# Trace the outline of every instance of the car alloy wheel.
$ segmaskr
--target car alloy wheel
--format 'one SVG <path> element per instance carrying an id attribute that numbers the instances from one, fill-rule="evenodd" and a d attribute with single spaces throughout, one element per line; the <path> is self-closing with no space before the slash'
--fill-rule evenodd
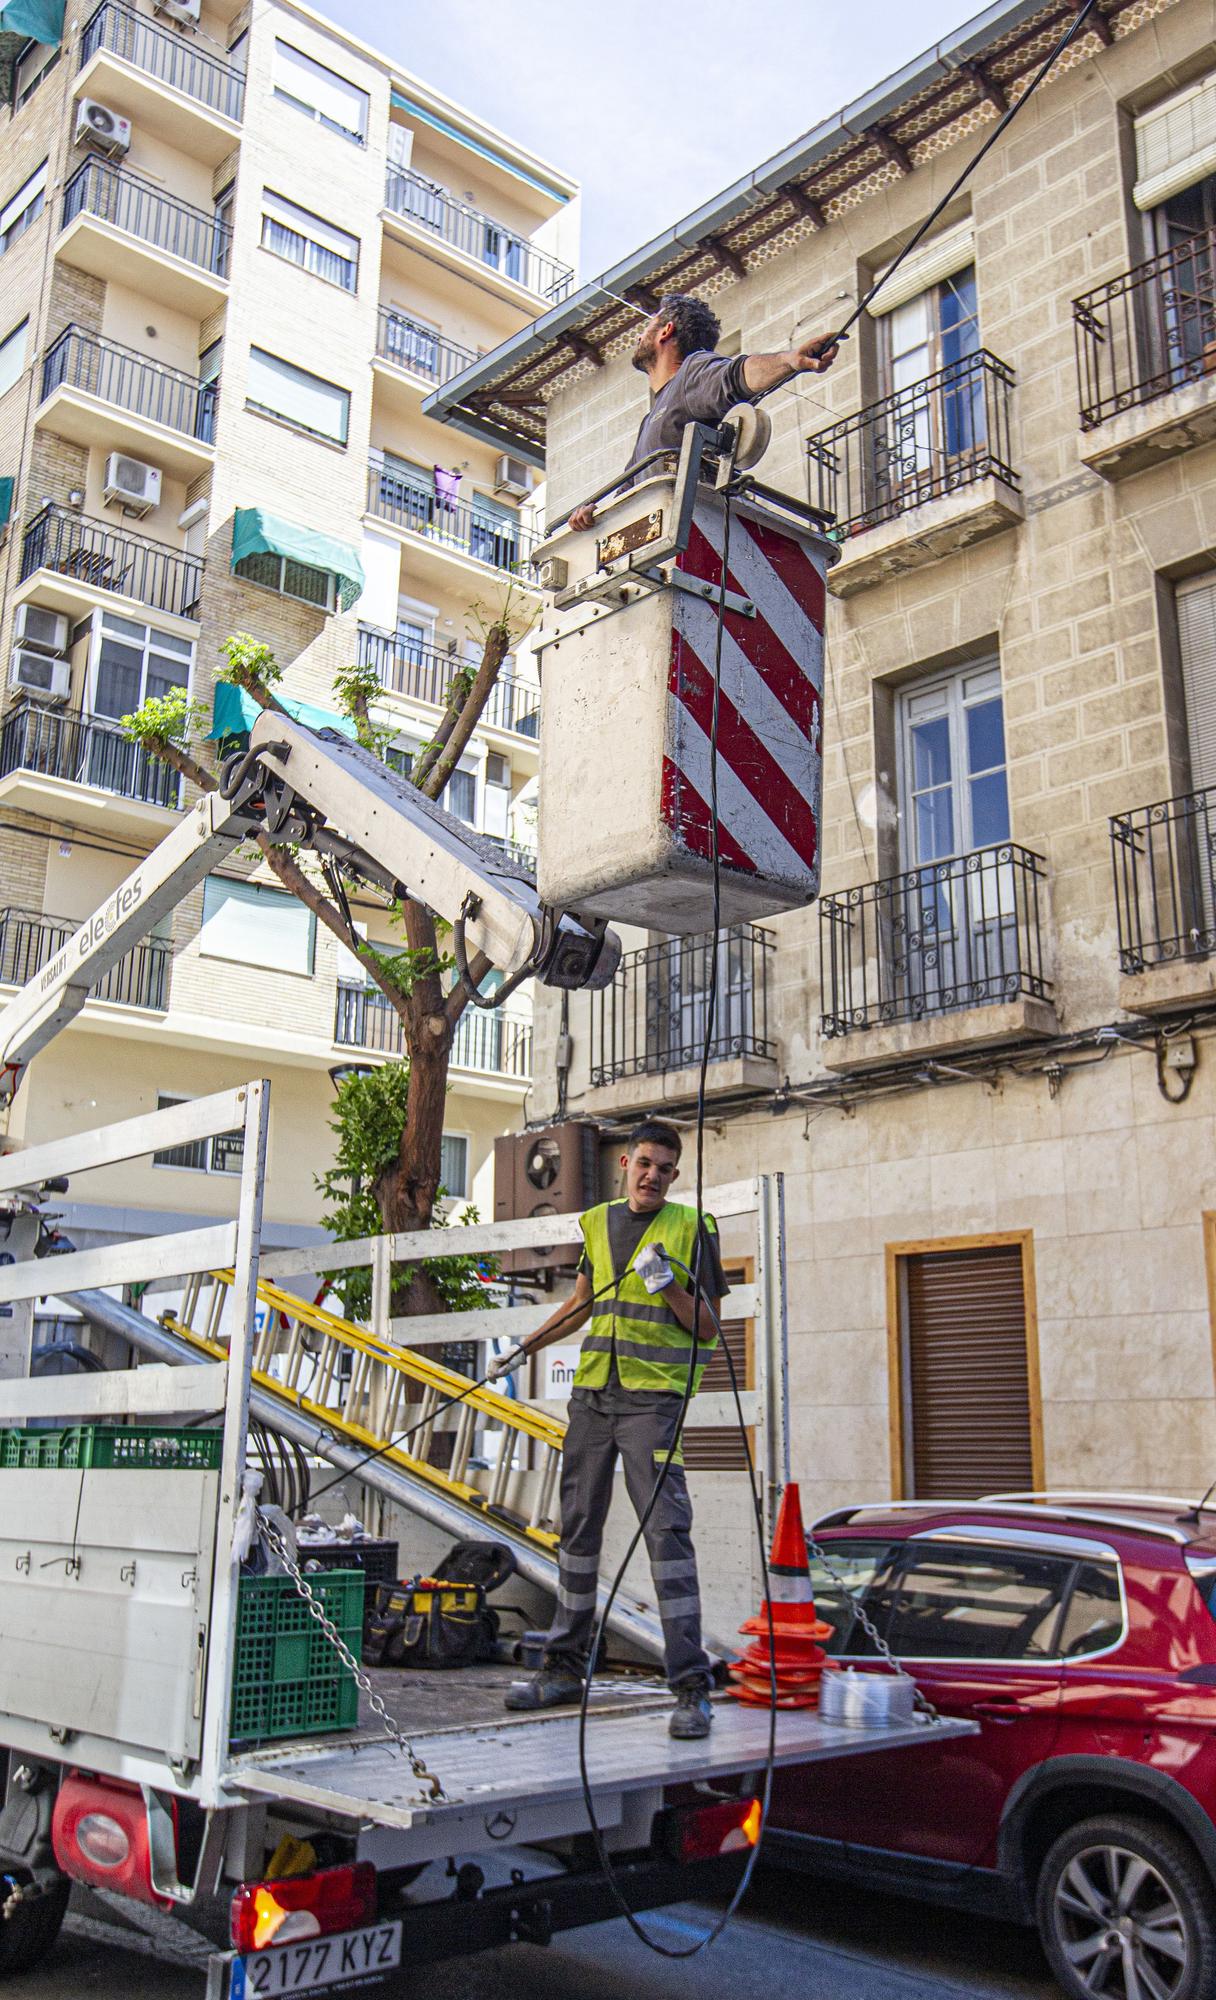
<path id="1" fill-rule="evenodd" d="M 1105 1843 L 1081 1849 L 1067 1864 L 1055 1883 L 1052 1915 L 1061 1951 L 1083 1990 L 1099 2000 L 1175 2000 L 1187 1984 L 1191 1953 L 1183 1911 L 1167 1880 L 1144 1856 L 1118 1846 Z"/>

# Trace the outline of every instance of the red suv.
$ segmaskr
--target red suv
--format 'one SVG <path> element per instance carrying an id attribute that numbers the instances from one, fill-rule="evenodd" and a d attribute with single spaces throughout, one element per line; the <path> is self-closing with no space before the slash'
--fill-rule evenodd
<path id="1" fill-rule="evenodd" d="M 1037 1924 L 1055 1978 L 1075 2000 L 1216 2000 L 1216 1513 L 1187 1502 L 1138 1495 L 997 1495 L 974 1502 L 918 1502 L 839 1510 L 814 1531 L 844 1584 L 812 1560 L 816 1604 L 834 1631 L 827 1649 L 840 1661 L 886 1672 L 858 1616 L 858 1604 L 937 1710 L 978 1722 L 976 1735 L 777 1773 L 765 1854 L 770 1860 Z"/>

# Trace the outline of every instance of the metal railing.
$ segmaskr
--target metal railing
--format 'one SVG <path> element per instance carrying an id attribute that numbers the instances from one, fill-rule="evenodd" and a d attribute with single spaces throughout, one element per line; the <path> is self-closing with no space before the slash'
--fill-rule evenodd
<path id="1" fill-rule="evenodd" d="M 1112 816 L 1110 823 L 1121 971 L 1135 975 L 1155 966 L 1216 955 L 1216 787 L 1211 787 Z"/>
<path id="2" fill-rule="evenodd" d="M 592 996 L 591 1082 L 594 1087 L 636 1075 L 672 1072 L 692 1068 L 700 1062 L 708 1024 L 708 1001 L 713 949 L 711 933 L 675 938 L 624 955 L 611 985 Z M 775 942 L 772 933 L 748 924 L 725 930 L 718 940 L 718 985 L 709 1061 L 776 1055 L 768 1034 L 768 961 Z"/>
<path id="3" fill-rule="evenodd" d="M 145 354 L 71 324 L 48 349 L 43 360 L 41 395 L 43 401 L 62 385 L 80 389 L 122 409 L 207 444 L 214 443 L 215 385 L 153 360 Z"/>
<path id="4" fill-rule="evenodd" d="M 1019 480 L 1011 465 L 1010 395 L 1015 379 L 1010 367 L 985 350 L 979 350 L 807 439 L 811 483 L 818 479 L 813 504 L 837 518 L 832 534 L 842 541 L 925 503 L 993 475 L 1016 489 Z"/>
<path id="5" fill-rule="evenodd" d="M 1027 996 L 1044 999 L 1049 996 L 1040 905 L 1044 866 L 1041 856 L 1008 842 L 907 870 L 820 900 L 823 1033 L 829 1037 Z"/>
<path id="6" fill-rule="evenodd" d="M 383 304 L 378 309 L 376 354 L 415 375 L 437 384 L 445 383 L 477 358 L 474 353 L 445 338 L 436 331 Z"/>
<path id="7" fill-rule="evenodd" d="M 450 686 L 458 671 L 472 664 L 430 644 L 365 625 L 359 625 L 359 665 L 374 667 L 383 688 L 430 705 L 446 706 Z M 501 670 L 481 716 L 486 725 L 534 738 L 539 734 L 540 689 Z"/>
<path id="8" fill-rule="evenodd" d="M 203 560 L 147 538 L 119 531 L 52 502 L 41 510 L 24 531 L 20 577 L 22 581 L 43 567 L 98 588 L 119 593 L 149 607 L 177 615 L 193 617 L 199 599 Z"/>
<path id="9" fill-rule="evenodd" d="M 18 908 L 0 908 L 0 982 L 22 987 L 51 960 L 78 928 L 78 922 Z M 91 996 L 99 1000 L 160 1011 L 167 1009 L 172 948 L 168 940 L 149 939 L 129 950 L 93 987 Z"/>
<path id="10" fill-rule="evenodd" d="M 530 1019 L 469 1008 L 460 1019 L 451 1044 L 450 1067 L 524 1080 L 532 1075 L 532 1024 Z M 403 1027 L 398 1015 L 384 995 L 377 990 L 338 985 L 334 1037 L 335 1043 L 399 1057 L 404 1051 Z"/>
<path id="11" fill-rule="evenodd" d="M 66 228 L 79 214 L 88 214 L 160 250 L 222 278 L 227 278 L 232 238 L 231 226 L 219 217 L 169 195 L 150 180 L 95 156 L 85 161 L 64 186 L 62 227 Z"/>
<path id="12" fill-rule="evenodd" d="M 246 78 L 240 68 L 202 51 L 186 37 L 170 32 L 116 0 L 103 0 L 83 28 L 79 67 L 83 67 L 102 48 L 235 122 L 241 122 Z"/>
<path id="13" fill-rule="evenodd" d="M 46 777 L 92 786 L 118 796 L 174 810 L 180 807 L 181 782 L 177 774 L 130 740 L 119 726 L 69 711 L 28 702 L 9 711 L 0 727 L 0 778 L 22 770 Z"/>
<path id="14" fill-rule="evenodd" d="M 410 479 L 388 467 L 372 463 L 368 470 L 368 512 L 511 575 L 524 570 L 538 538 L 512 517 L 499 516 L 480 509 L 476 503 L 443 499 L 434 486 Z"/>
<path id="15" fill-rule="evenodd" d="M 570 267 L 536 247 L 529 239 L 513 233 L 508 227 L 412 170 L 391 165 L 386 176 L 386 208 L 408 218 L 475 260 L 493 268 L 534 294 L 556 304 L 566 297 L 575 276 Z"/>
<path id="16" fill-rule="evenodd" d="M 1170 246 L 1167 250 L 1074 300 L 1074 327 L 1081 429 L 1089 430 L 1125 410 L 1216 372 L 1216 230 L 1209 229 Z"/>

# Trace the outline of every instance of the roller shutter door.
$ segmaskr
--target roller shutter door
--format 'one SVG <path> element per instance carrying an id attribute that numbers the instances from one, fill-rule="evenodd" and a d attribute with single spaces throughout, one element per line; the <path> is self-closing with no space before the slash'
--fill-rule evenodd
<path id="1" fill-rule="evenodd" d="M 995 1490 L 1029 1488 L 1033 1483 L 1030 1401 L 1023 1266 L 1020 1244 L 919 1254 L 904 1258 L 902 1283 L 906 1489 L 908 1497 L 967 1498 Z"/>

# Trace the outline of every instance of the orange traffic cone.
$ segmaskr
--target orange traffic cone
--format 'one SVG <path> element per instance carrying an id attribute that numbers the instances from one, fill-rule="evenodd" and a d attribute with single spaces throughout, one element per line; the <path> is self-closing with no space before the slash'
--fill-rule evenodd
<path id="1" fill-rule="evenodd" d="M 775 1673 L 777 1707 L 812 1707 L 818 1704 L 819 1682 L 827 1660 L 819 1641 L 831 1635 L 831 1627 L 816 1618 L 810 1580 L 808 1555 L 797 1484 L 791 1484 L 783 1491 L 769 1565 L 769 1596 L 758 1615 L 742 1624 L 741 1633 L 756 1635 L 763 1642 L 752 1644 L 730 1668 L 735 1699 L 754 1705 L 772 1706 Z"/>

